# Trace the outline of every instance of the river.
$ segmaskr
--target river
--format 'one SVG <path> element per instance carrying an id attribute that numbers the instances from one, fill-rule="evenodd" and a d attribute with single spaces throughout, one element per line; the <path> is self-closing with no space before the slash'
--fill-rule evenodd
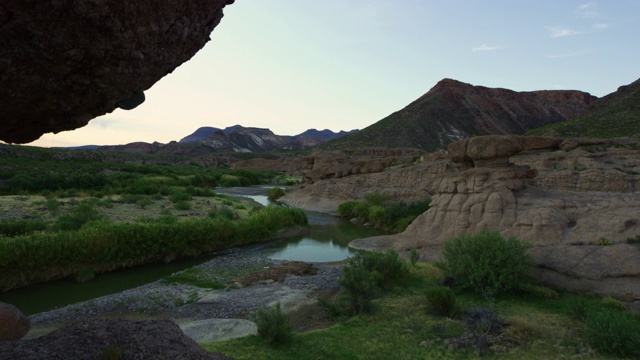
<path id="1" fill-rule="evenodd" d="M 86 282 L 82 283 L 67 279 L 38 284 L 0 294 L 0 301 L 15 305 L 27 315 L 47 311 L 70 304 L 120 292 L 158 280 L 179 271 L 201 264 L 218 256 L 224 256 L 224 251 L 203 256 L 166 263 L 149 264 L 102 274 Z M 352 255 L 354 251 L 348 248 L 348 243 L 353 239 L 377 235 L 381 232 L 363 226 L 350 223 L 330 215 L 310 212 L 306 213 L 309 223 L 310 234 L 273 241 L 267 244 L 251 245 L 243 247 L 246 251 L 260 252 L 266 257 L 281 260 L 293 260 L 309 262 L 326 262 L 341 261 Z M 269 187 L 239 188 L 221 189 L 219 193 L 250 198 L 263 205 L 270 205 L 265 193 Z"/>

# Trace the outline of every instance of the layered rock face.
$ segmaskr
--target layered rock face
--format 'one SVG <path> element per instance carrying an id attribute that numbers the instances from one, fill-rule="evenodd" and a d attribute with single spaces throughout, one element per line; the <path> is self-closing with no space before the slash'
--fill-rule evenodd
<path id="1" fill-rule="evenodd" d="M 443 175 L 439 181 L 429 210 L 419 217 L 401 234 L 356 240 L 351 245 L 358 248 L 394 248 L 400 250 L 419 248 L 424 259 L 435 259 L 439 255 L 442 242 L 463 232 L 473 233 L 483 229 L 499 230 L 505 237 L 513 236 L 530 243 L 537 275 L 549 284 L 567 289 L 611 295 L 627 301 L 640 301 L 640 295 L 640 210 L 640 144 L 637 140 L 619 141 L 592 140 L 582 141 L 512 136 L 487 136 L 463 140 L 449 145 L 449 155 L 459 168 Z"/>
<path id="2" fill-rule="evenodd" d="M 0 130 L 0 140 L 13 143 L 25 143 L 36 139 L 45 133 L 69 130 L 84 126 L 93 118 L 112 111 L 117 108 L 132 109 L 144 101 L 144 91 L 191 57 L 205 45 L 213 28 L 219 23 L 223 15 L 222 9 L 234 0 L 199 0 L 174 2 L 159 0 L 113 1 L 76 1 L 0 0 L 0 98 L 0 112 L 4 121 Z"/>

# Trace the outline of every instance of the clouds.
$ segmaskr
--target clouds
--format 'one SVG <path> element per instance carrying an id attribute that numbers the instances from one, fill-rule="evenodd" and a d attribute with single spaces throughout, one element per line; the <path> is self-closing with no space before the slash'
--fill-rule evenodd
<path id="1" fill-rule="evenodd" d="M 601 22 L 593 23 L 588 26 L 584 24 L 584 20 L 579 22 L 581 23 L 575 25 L 581 30 L 576 30 L 575 28 L 563 25 L 554 25 L 546 26 L 545 29 L 551 38 L 557 38 L 582 34 L 597 31 L 602 31 L 607 29 L 611 26 L 607 23 Z M 574 17 L 580 19 L 600 19 L 602 18 L 596 2 L 594 1 L 578 5 L 574 10 Z"/>
<path id="2" fill-rule="evenodd" d="M 481 44 L 483 45 L 476 46 L 471 48 L 471 51 L 476 52 L 489 51 L 493 51 L 506 48 L 506 46 L 497 45 L 493 45 Z"/>
<path id="3" fill-rule="evenodd" d="M 548 26 L 544 28 L 549 32 L 549 35 L 553 38 L 555 38 L 569 36 L 580 34 L 580 32 L 564 26 Z"/>

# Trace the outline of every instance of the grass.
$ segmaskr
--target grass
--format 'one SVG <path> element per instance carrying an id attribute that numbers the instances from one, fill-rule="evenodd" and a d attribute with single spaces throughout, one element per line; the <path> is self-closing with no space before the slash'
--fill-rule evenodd
<path id="1" fill-rule="evenodd" d="M 222 218 L 190 218 L 179 220 L 166 221 L 162 218 L 155 220 L 131 223 L 116 223 L 106 220 L 90 221 L 83 225 L 76 231 L 45 232 L 8 238 L 0 238 L 0 272 L 3 276 L 0 280 L 0 291 L 5 291 L 15 288 L 49 280 L 68 277 L 85 270 L 97 273 L 153 262 L 168 262 L 181 258 L 197 256 L 203 253 L 224 249 L 235 246 L 267 240 L 279 229 L 294 226 L 306 225 L 306 218 L 303 212 L 298 209 L 280 207 L 266 207 L 258 210 L 242 221 L 232 221 Z"/>
<path id="2" fill-rule="evenodd" d="M 227 287 L 227 285 L 217 281 L 209 279 L 202 269 L 198 268 L 190 268 L 184 271 L 168 276 L 160 281 L 164 284 L 187 284 L 202 288 L 211 289 L 223 289 Z"/>
<path id="3" fill-rule="evenodd" d="M 473 349 L 456 349 L 450 345 L 452 339 L 462 336 L 466 331 L 462 320 L 432 315 L 428 311 L 425 290 L 436 287 L 443 274 L 431 264 L 420 263 L 410 269 L 411 273 L 408 279 L 392 289 L 390 293 L 373 301 L 374 313 L 359 315 L 324 329 L 295 334 L 290 343 L 276 346 L 266 344 L 255 335 L 238 339 L 201 344 L 207 351 L 220 352 L 238 359 L 451 359 L 466 359 L 478 357 Z M 500 338 L 509 339 L 485 354 L 484 359 L 529 359 L 554 358 L 610 359 L 617 357 L 599 353 L 588 345 L 585 339 L 586 325 L 571 315 L 571 304 L 577 301 L 583 301 L 590 311 L 614 311 L 603 307 L 600 299 L 569 293 L 561 293 L 555 300 L 523 293 L 513 293 L 499 298 L 492 304 L 469 292 L 457 292 L 456 296 L 463 310 L 479 306 L 493 308 L 508 324 Z"/>

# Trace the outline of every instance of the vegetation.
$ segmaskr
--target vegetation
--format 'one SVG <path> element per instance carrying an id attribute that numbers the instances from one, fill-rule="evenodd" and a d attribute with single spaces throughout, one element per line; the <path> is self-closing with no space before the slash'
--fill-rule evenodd
<path id="1" fill-rule="evenodd" d="M 190 268 L 181 272 L 168 276 L 160 281 L 164 284 L 189 284 L 197 287 L 211 289 L 223 289 L 228 286 L 217 281 L 212 280 L 204 273 L 202 269 L 198 268 Z"/>
<path id="2" fill-rule="evenodd" d="M 600 298 L 560 292 L 557 298 L 550 299 L 521 292 L 512 292 L 501 297 L 494 303 L 487 303 L 485 298 L 470 291 L 454 291 L 456 302 L 460 307 L 459 314 L 453 317 L 432 314 L 427 294 L 434 288 L 442 288 L 439 284 L 445 277 L 440 269 L 428 263 L 419 263 L 414 267 L 408 267 L 409 274 L 384 294 L 372 300 L 374 312 L 360 314 L 327 328 L 296 334 L 290 342 L 277 346 L 268 345 L 257 336 L 202 344 L 206 350 L 220 352 L 237 359 L 371 359 L 388 358 L 411 359 L 462 359 L 477 358 L 481 354 L 488 359 L 526 359 L 530 360 L 559 358 L 612 359 L 620 357 L 637 358 L 637 336 L 639 332 L 638 317 L 602 306 Z M 583 322 L 575 319 L 570 306 L 578 302 L 585 304 L 587 319 L 596 315 L 596 320 Z M 486 336 L 489 329 L 499 329 L 496 336 Z M 598 340 L 588 340 L 591 335 L 599 334 Z M 612 315 L 613 321 L 605 320 Z M 599 343 L 606 347 L 601 349 Z"/>
<path id="3" fill-rule="evenodd" d="M 526 135 L 536 135 L 562 137 L 612 138 L 621 137 L 640 137 L 640 108 L 638 99 L 640 99 L 640 81 L 635 82 L 623 87 L 619 91 L 597 100 L 591 107 L 591 111 L 572 119 L 529 131 Z"/>
<path id="4" fill-rule="evenodd" d="M 275 201 L 281 197 L 285 195 L 285 191 L 283 188 L 277 187 L 272 187 L 274 188 L 270 188 L 267 193 L 268 199 L 271 201 Z"/>
<path id="5" fill-rule="evenodd" d="M 291 321 L 287 315 L 282 312 L 279 302 L 276 305 L 270 308 L 266 307 L 261 307 L 253 314 L 252 319 L 256 324 L 258 329 L 258 336 L 268 343 L 277 344 L 282 344 L 289 343 L 293 337 L 293 327 Z"/>
<path id="6" fill-rule="evenodd" d="M 526 252 L 528 245 L 512 237 L 506 240 L 496 231 L 488 231 L 484 230 L 472 235 L 464 233 L 443 243 L 443 253 L 438 265 L 444 272 L 446 276 L 452 278 L 455 286 L 464 289 L 471 289 L 484 296 L 491 298 L 498 294 L 506 292 L 517 288 L 523 280 L 530 265 L 530 260 Z"/>
<path id="7" fill-rule="evenodd" d="M 386 204 L 386 197 L 379 193 L 376 192 L 365 195 L 365 201 L 348 201 L 339 205 L 338 212 L 341 217 L 348 220 L 355 218 L 362 223 L 370 223 L 376 228 L 392 232 L 399 232 L 404 231 L 409 224 L 417 217 L 429 209 L 431 200 L 427 199 L 422 201 L 409 204 L 403 202 L 391 203 Z"/>
<path id="8" fill-rule="evenodd" d="M 168 221 L 164 218 L 142 222 L 128 223 L 115 223 L 104 219 L 89 221 L 76 231 L 53 231 L 0 239 L 0 268 L 3 275 L 0 291 L 58 278 L 71 276 L 81 270 L 88 269 L 96 273 L 147 263 L 163 261 L 167 262 L 180 258 L 195 256 L 204 253 L 263 240 L 273 235 L 276 230 L 280 228 L 306 224 L 306 217 L 301 210 L 291 208 L 273 207 L 266 207 L 258 210 L 242 221 L 231 221 L 221 217 L 190 218 Z"/>
<path id="9" fill-rule="evenodd" d="M 408 275 L 408 270 L 404 262 L 399 257 L 398 253 L 394 251 L 383 253 L 372 252 L 360 253 L 349 259 L 343 268 L 339 281 L 342 288 L 340 295 L 334 303 L 323 300 L 323 304 L 330 314 L 336 317 L 350 317 L 362 313 L 368 313 L 373 310 L 371 301 L 400 280 Z"/>
<path id="10" fill-rule="evenodd" d="M 430 313 L 434 315 L 443 316 L 454 318 L 459 314 L 460 310 L 459 305 L 457 302 L 455 293 L 452 289 L 444 286 L 429 287 L 426 292 L 427 308 Z"/>

